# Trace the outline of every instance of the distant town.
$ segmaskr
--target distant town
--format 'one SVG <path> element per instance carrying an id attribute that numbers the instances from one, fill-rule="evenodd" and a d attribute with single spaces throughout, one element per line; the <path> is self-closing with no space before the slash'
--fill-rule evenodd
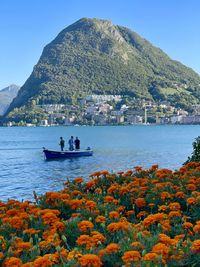
<path id="1" fill-rule="evenodd" d="M 56 126 L 63 125 L 67 126 L 74 125 L 123 125 L 146 124 L 200 124 L 200 105 L 193 105 L 191 111 L 189 112 L 183 109 L 177 107 L 171 106 L 169 102 L 165 101 L 161 101 L 158 103 L 149 100 L 145 100 L 118 95 L 89 95 L 84 98 L 78 99 L 76 104 L 53 104 L 37 105 L 43 112 L 45 119 L 39 120 L 34 119 L 30 122 L 21 121 L 18 123 L 11 121 L 6 122 L 3 126 Z"/>

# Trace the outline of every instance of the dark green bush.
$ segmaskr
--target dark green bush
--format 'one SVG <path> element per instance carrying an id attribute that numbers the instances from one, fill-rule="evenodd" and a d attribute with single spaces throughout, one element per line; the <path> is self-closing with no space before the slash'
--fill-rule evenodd
<path id="1" fill-rule="evenodd" d="M 187 161 L 184 164 L 184 165 L 190 162 L 199 162 L 200 160 L 200 137 L 199 135 L 196 139 L 195 137 L 195 140 L 192 145 L 193 145 L 193 151 L 191 157 L 188 157 Z"/>

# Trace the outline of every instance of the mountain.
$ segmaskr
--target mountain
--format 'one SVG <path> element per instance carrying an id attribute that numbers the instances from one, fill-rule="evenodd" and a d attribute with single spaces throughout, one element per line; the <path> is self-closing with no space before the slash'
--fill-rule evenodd
<path id="1" fill-rule="evenodd" d="M 190 105 L 193 103 L 198 103 L 200 95 L 200 76 L 191 69 L 178 62 L 173 60 L 160 49 L 154 46 L 149 42 L 131 30 L 121 26 L 113 25 L 111 21 L 95 19 L 83 18 L 61 31 L 55 39 L 45 47 L 39 60 L 30 76 L 20 90 L 18 96 L 14 99 L 9 108 L 8 112 L 27 104 L 34 100 L 38 103 L 42 104 L 47 103 L 69 103 L 75 98 L 90 94 L 119 94 L 155 100 L 167 100 L 179 106 Z"/>
<path id="2" fill-rule="evenodd" d="M 11 85 L 1 90 L 0 91 L 0 115 L 4 115 L 4 114 L 12 101 L 17 95 L 18 91 L 19 91 L 20 87 L 14 84 Z"/>

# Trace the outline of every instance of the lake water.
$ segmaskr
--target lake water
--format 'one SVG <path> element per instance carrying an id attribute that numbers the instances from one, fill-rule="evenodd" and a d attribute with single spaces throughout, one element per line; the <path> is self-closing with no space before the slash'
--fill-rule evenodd
<path id="1" fill-rule="evenodd" d="M 32 199 L 32 193 L 34 190 L 39 194 L 49 191 L 60 190 L 67 177 L 70 179 L 81 176 L 87 179 L 92 172 L 100 170 L 118 171 L 130 169 L 137 165 L 141 165 L 147 168 L 154 164 L 159 164 L 159 166 L 174 169 L 180 168 L 182 164 L 192 152 L 192 143 L 197 136 L 200 135 L 200 125 L 182 126 L 175 126 L 165 125 L 161 126 L 151 125 L 137 125 L 133 126 L 101 126 L 93 127 L 87 126 L 83 127 L 0 127 L 0 180 L 1 186 L 0 195 L 0 199 L 5 201 L 9 198 L 20 199 Z M 81 141 L 81 147 L 85 148 L 89 146 L 94 149 L 94 155 L 90 157 L 50 161 L 44 160 L 42 151 L 42 147 L 54 149 L 59 149 L 59 139 L 62 135 L 67 142 L 71 135 L 78 136 Z"/>

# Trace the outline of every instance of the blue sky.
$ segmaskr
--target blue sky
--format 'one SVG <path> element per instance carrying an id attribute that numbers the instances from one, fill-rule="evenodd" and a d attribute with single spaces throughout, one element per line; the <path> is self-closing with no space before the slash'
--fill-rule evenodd
<path id="1" fill-rule="evenodd" d="M 177 60 L 190 67 L 200 74 L 200 0 L 0 0 L 0 90 L 12 83 L 22 86 L 32 71 L 33 67 L 38 61 L 44 46 L 53 40 L 61 30 L 79 19 L 83 17 L 97 18 L 110 20 L 115 24 L 128 27 L 135 31 L 154 45 L 161 48 L 165 52 L 173 59 Z"/>

